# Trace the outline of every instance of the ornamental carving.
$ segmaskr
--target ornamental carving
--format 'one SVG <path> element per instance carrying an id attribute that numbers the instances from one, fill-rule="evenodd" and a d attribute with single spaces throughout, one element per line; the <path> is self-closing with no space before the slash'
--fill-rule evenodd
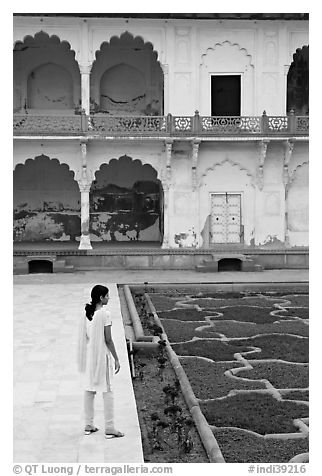
<path id="1" fill-rule="evenodd" d="M 81 116 L 77 115 L 73 116 L 42 116 L 20 115 L 14 114 L 13 129 L 15 133 L 36 134 L 47 133 L 45 134 L 54 133 L 74 133 L 81 134 Z"/>
<path id="2" fill-rule="evenodd" d="M 203 117 L 201 122 L 202 126 L 202 132 L 208 132 L 222 134 L 252 134 L 261 132 L 261 126 L 260 117 L 256 117 L 224 116 L 209 116 L 207 117 Z"/>

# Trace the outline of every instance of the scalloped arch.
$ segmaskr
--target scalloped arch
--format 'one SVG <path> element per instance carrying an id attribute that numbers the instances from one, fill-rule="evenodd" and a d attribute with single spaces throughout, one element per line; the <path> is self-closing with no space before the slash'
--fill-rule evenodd
<path id="1" fill-rule="evenodd" d="M 237 168 L 243 172 L 249 177 L 252 182 L 255 178 L 251 172 L 246 168 L 241 165 L 240 163 L 232 161 L 231 159 L 227 158 L 226 158 L 220 162 L 215 163 L 212 167 L 207 168 L 200 178 L 200 184 L 202 184 L 204 180 L 205 177 L 217 167 L 220 166 L 225 165 L 223 164 L 228 163 Z"/>
<path id="2" fill-rule="evenodd" d="M 303 166 L 308 165 L 309 165 L 309 161 L 307 160 L 305 161 L 304 161 L 300 164 L 297 165 L 295 169 L 294 169 L 290 175 L 290 176 L 289 184 L 293 184 L 292 183 L 295 179 L 296 178 L 296 174 Z"/>
<path id="3" fill-rule="evenodd" d="M 111 45 L 111 42 L 116 42 L 114 41 L 121 42 L 122 38 L 127 37 L 133 41 L 137 41 L 143 45 L 146 45 L 151 48 L 152 52 L 156 55 L 156 60 L 160 65 L 161 69 L 163 62 L 161 58 L 163 53 L 160 46 L 160 51 L 156 50 L 152 41 L 146 40 L 142 34 L 134 34 L 127 30 L 124 30 L 121 34 L 111 33 L 107 41 L 100 42 L 98 49 L 97 47 L 93 52 L 93 56 L 92 67 L 97 59 L 97 55 L 101 52 L 103 48 Z"/>
<path id="4" fill-rule="evenodd" d="M 52 34 L 46 33 L 48 32 L 42 29 L 34 33 L 34 35 L 28 34 L 24 35 L 22 40 L 17 38 L 18 39 L 14 39 L 14 45 L 13 43 L 14 50 L 18 43 L 23 44 L 24 44 L 27 39 L 31 39 L 33 41 L 37 41 L 37 37 L 39 38 L 40 35 L 43 35 L 48 38 L 49 41 L 52 42 L 60 44 L 64 47 L 67 47 L 70 52 L 73 53 L 74 58 L 77 63 L 78 63 L 78 59 L 77 58 L 79 54 L 79 50 L 77 49 L 72 48 L 70 40 L 61 40 L 58 34 L 54 33 Z"/>
<path id="5" fill-rule="evenodd" d="M 202 54 L 201 57 L 201 61 L 200 66 L 202 66 L 207 55 L 210 51 L 215 51 L 215 49 L 219 46 L 229 45 L 230 46 L 237 47 L 248 59 L 250 66 L 254 66 L 252 62 L 252 57 L 248 52 L 246 48 L 240 46 L 239 43 L 234 42 L 234 43 L 228 40 L 224 40 L 226 41 L 214 43 L 216 44 L 215 45 L 207 48 L 206 53 Z"/>
<path id="6" fill-rule="evenodd" d="M 136 159 L 126 154 L 123 155 L 117 158 L 113 157 L 104 162 L 100 164 L 95 168 L 90 170 L 92 174 L 94 181 L 97 173 L 100 172 L 103 166 L 107 166 L 111 164 L 111 162 L 116 161 L 114 162 L 119 162 L 120 159 L 125 158 L 130 159 L 132 165 L 136 165 L 137 164 L 144 168 L 151 168 L 156 174 L 156 180 L 161 180 L 159 172 L 154 166 L 147 162 L 144 163 L 141 159 Z"/>
<path id="7" fill-rule="evenodd" d="M 59 159 L 55 158 L 51 158 L 45 154 L 41 154 L 32 158 L 22 159 L 22 161 L 17 163 L 14 168 L 13 172 L 22 167 L 28 166 L 29 164 L 32 165 L 37 159 L 42 160 L 47 159 L 56 165 L 65 168 L 67 168 L 66 172 L 68 173 L 73 181 L 77 182 L 76 177 L 75 179 L 76 174 L 74 170 L 70 168 L 69 164 L 60 161 Z"/>

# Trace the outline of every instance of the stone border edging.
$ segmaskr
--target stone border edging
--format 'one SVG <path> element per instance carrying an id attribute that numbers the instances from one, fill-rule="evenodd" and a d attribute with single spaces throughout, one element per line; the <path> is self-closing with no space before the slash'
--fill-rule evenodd
<path id="1" fill-rule="evenodd" d="M 134 333 L 137 340 L 140 340 L 140 338 L 145 338 L 144 333 L 144 332 L 140 318 L 136 309 L 136 307 L 133 300 L 130 288 L 128 285 L 124 285 L 123 290 L 124 290 L 124 294 L 128 308 L 131 318 L 133 326 Z"/>
<path id="2" fill-rule="evenodd" d="M 144 295 L 153 314 L 156 324 L 163 329 L 163 334 L 166 339 L 166 350 L 168 354 L 170 362 L 180 383 L 181 389 L 203 444 L 211 463 L 225 463 L 225 461 L 217 441 L 206 419 L 201 411 L 197 398 L 195 396 L 189 381 L 176 353 L 173 351 L 158 315 L 149 295 L 145 293 Z"/>

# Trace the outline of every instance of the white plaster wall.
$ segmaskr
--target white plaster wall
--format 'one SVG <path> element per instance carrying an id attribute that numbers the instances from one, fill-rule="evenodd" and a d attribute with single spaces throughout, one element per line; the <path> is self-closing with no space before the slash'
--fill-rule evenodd
<path id="1" fill-rule="evenodd" d="M 304 163 L 299 164 L 292 173 L 291 180 L 288 186 L 287 201 L 288 225 L 288 234 L 290 246 L 309 246 L 309 166 L 307 162 Z"/>
<path id="2" fill-rule="evenodd" d="M 251 61 L 252 76 L 248 71 L 243 73 L 243 114 L 261 115 L 264 109 L 270 115 L 284 115 L 286 111 L 286 77 L 296 49 L 309 44 L 308 21 L 204 20 L 174 20 L 114 19 L 50 18 L 14 17 L 14 41 L 23 39 L 26 35 L 33 35 L 42 30 L 51 35 L 55 34 L 62 40 L 68 41 L 75 52 L 76 58 L 80 65 L 87 67 L 91 65 L 103 42 L 109 42 L 112 36 L 119 36 L 126 31 L 133 35 L 142 37 L 145 42 L 151 42 L 160 62 L 166 73 L 165 88 L 165 113 L 170 112 L 175 115 L 193 115 L 195 109 L 206 111 L 207 102 L 203 95 L 204 81 L 200 66 L 203 57 L 209 48 L 215 50 L 228 42 L 243 51 Z M 219 66 L 213 72 L 230 73 L 232 69 L 232 62 L 229 57 L 225 67 Z"/>

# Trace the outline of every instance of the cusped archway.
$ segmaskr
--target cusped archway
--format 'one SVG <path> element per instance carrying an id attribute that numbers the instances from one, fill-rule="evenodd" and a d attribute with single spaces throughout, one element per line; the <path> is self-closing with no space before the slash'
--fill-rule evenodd
<path id="1" fill-rule="evenodd" d="M 18 112 L 24 110 L 35 111 L 62 109 L 69 110 L 73 113 L 80 108 L 81 98 L 80 72 L 75 57 L 75 52 L 70 48 L 70 44 L 66 41 L 62 41 L 55 35 L 51 36 L 43 32 L 39 32 L 33 37 L 28 35 L 21 41 L 16 41 L 13 53 L 14 111 Z"/>
<path id="2" fill-rule="evenodd" d="M 161 244 L 163 233 L 163 192 L 161 183 L 157 176 L 157 171 L 149 164 L 143 165 L 140 160 L 134 160 L 126 155 L 117 159 L 113 159 L 107 164 L 102 164 L 96 175 L 90 191 L 90 223 L 91 241 L 124 242 L 152 242 Z"/>
<path id="3" fill-rule="evenodd" d="M 56 159 L 51 159 L 47 156 L 42 155 L 28 160 L 23 164 L 18 164 L 14 170 L 13 183 L 14 223 L 14 242 L 21 242 L 75 241 L 80 235 L 80 196 L 78 184 L 74 179 L 74 174 L 66 164 L 61 163 Z"/>
<path id="4" fill-rule="evenodd" d="M 155 51 L 151 43 L 143 41 L 142 37 L 135 37 L 126 31 L 119 37 L 112 37 L 110 42 L 103 42 L 96 54 L 96 58 L 91 69 L 91 111 L 95 113 L 100 112 L 112 115 L 163 115 L 163 73 Z"/>

